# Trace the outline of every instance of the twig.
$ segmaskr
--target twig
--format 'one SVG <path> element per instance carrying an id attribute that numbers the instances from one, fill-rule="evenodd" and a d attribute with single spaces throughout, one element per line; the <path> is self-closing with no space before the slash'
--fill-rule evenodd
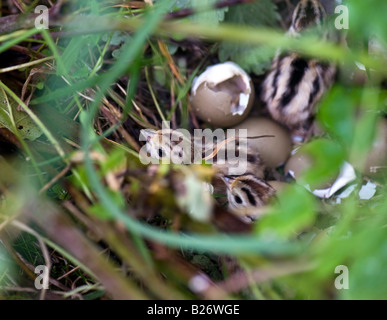
<path id="1" fill-rule="evenodd" d="M 39 192 L 39 194 L 41 194 L 45 192 L 48 189 L 55 183 L 60 179 L 70 170 L 71 166 L 71 164 L 69 164 L 54 177 L 47 183 L 43 186 Z"/>
<path id="2" fill-rule="evenodd" d="M 0 69 L 0 73 L 4 73 L 20 69 L 25 68 L 38 64 L 40 64 L 46 61 L 54 59 L 54 57 L 53 56 L 49 56 L 38 60 L 35 60 L 30 62 L 12 66 Z"/>
<path id="3" fill-rule="evenodd" d="M 149 90 L 153 100 L 156 108 L 163 122 L 165 122 L 168 126 L 168 124 L 164 115 L 162 112 L 159 104 L 156 97 L 151 84 L 150 82 L 148 68 L 145 68 L 145 74 L 148 85 Z"/>

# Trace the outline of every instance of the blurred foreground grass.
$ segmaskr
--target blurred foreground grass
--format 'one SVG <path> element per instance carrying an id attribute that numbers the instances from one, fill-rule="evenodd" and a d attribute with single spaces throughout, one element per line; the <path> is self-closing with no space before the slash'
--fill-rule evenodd
<path id="1" fill-rule="evenodd" d="M 384 89 L 386 51 L 369 52 L 364 44 L 370 39 L 377 39 L 382 48 L 387 39 L 384 16 L 380 14 L 387 5 L 382 1 L 348 1 L 351 24 L 345 35 L 348 43 L 324 43 L 310 36 L 296 40 L 287 38 L 280 27 L 286 7 L 285 1 L 262 1 L 262 8 L 272 15 L 271 21 L 237 21 L 234 8 L 213 10 L 209 8 L 190 18 L 172 19 L 170 13 L 196 2 L 143 1 L 56 1 L 50 11 L 50 29 L 35 30 L 30 16 L 37 1 L 15 8 L 2 4 L 2 33 L 0 37 L 1 152 L 0 269 L 1 298 L 141 299 L 385 299 L 386 293 L 387 236 L 384 228 L 387 222 L 386 176 L 382 167 L 377 175 L 362 174 L 363 168 L 379 123 L 385 114 L 386 95 Z M 249 52 L 249 57 L 260 57 L 259 66 L 246 65 L 257 80 L 266 69 L 276 48 L 280 47 L 336 62 L 342 68 L 338 81 L 322 103 L 318 115 L 319 122 L 328 134 L 311 142 L 308 150 L 318 161 L 305 174 L 306 182 L 317 185 L 338 169 L 343 160 L 349 161 L 358 170 L 355 191 L 340 201 L 320 200 L 300 185 L 293 183 L 279 194 L 279 204 L 272 207 L 273 213 L 252 227 L 238 226 L 238 221 L 199 221 L 185 212 L 176 201 L 175 177 L 207 179 L 206 168 L 159 165 L 147 167 L 139 162 L 138 153 L 142 145 L 137 139 L 141 128 L 161 128 L 161 120 L 169 120 L 174 128 L 195 129 L 199 124 L 190 109 L 189 92 L 193 78 L 207 66 L 225 56 L 224 46 L 236 52 Z M 36 289 L 35 268 L 40 264 L 49 268 L 49 290 Z M 336 266 L 345 265 L 349 272 L 349 289 L 335 289 Z M 370 180 L 377 186 L 377 193 L 369 200 L 359 199 L 359 189 Z M 365 65 L 364 82 L 348 81 L 356 62 Z M 235 224 L 238 233 L 221 229 L 225 222 Z M 254 9 L 254 3 L 236 6 L 242 13 Z M 13 10 L 18 10 L 18 19 L 9 19 Z"/>

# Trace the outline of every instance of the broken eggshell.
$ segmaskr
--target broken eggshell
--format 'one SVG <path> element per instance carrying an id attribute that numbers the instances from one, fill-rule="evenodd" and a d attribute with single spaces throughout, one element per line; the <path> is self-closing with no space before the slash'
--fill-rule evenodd
<path id="1" fill-rule="evenodd" d="M 387 119 L 383 118 L 379 122 L 377 126 L 376 135 L 374 139 L 371 147 L 368 153 L 367 159 L 365 165 L 361 171 L 366 175 L 372 177 L 382 176 L 387 174 Z"/>
<path id="2" fill-rule="evenodd" d="M 254 88 L 250 78 L 245 71 L 236 64 L 232 62 L 226 62 L 208 67 L 200 76 L 194 79 L 191 91 L 191 100 L 192 108 L 197 117 L 210 124 L 217 127 L 229 127 L 237 124 L 244 120 L 247 116 L 252 107 L 255 95 Z"/>
<path id="3" fill-rule="evenodd" d="M 347 162 L 344 162 L 341 168 L 338 176 L 331 186 L 329 188 L 323 189 L 316 189 L 312 191 L 313 194 L 321 198 L 329 198 L 334 195 L 337 191 L 344 187 L 356 179 L 356 176 L 354 168 Z"/>
<path id="4" fill-rule="evenodd" d="M 320 198 L 329 198 L 335 194 L 339 190 L 347 185 L 356 179 L 356 174 L 354 169 L 348 162 L 344 162 L 340 169 L 339 173 L 334 177 L 329 178 L 327 182 L 313 190 L 310 190 L 309 184 L 304 186 L 316 196 Z M 313 166 L 313 162 L 311 158 L 307 155 L 298 149 L 294 150 L 292 155 L 287 162 L 284 169 L 286 175 L 290 175 L 295 180 L 299 179 L 302 174 L 309 168 Z"/>

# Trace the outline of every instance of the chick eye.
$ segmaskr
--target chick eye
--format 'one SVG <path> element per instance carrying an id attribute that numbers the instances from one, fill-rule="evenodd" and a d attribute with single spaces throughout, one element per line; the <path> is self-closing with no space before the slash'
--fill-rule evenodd
<path id="1" fill-rule="evenodd" d="M 159 148 L 158 150 L 158 154 L 161 159 L 165 154 L 162 148 Z"/>
<path id="2" fill-rule="evenodd" d="M 234 199 L 237 204 L 242 204 L 242 199 L 237 195 L 233 197 L 235 198 Z"/>

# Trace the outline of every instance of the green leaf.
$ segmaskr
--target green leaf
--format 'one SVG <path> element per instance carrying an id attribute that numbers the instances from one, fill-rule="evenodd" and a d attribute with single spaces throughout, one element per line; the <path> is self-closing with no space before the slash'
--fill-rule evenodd
<path id="1" fill-rule="evenodd" d="M 341 290 L 340 295 L 345 299 L 384 299 L 387 294 L 387 287 L 380 284 L 385 284 L 387 280 L 387 275 L 385 268 L 387 261 L 387 245 L 385 227 L 387 220 L 387 204 L 386 197 L 383 197 L 383 201 L 377 206 L 371 209 L 367 207 L 362 208 L 362 213 L 369 216 L 372 209 L 374 218 L 361 221 L 352 226 L 351 234 L 345 238 L 340 245 L 342 254 L 341 257 L 342 263 L 348 265 L 349 275 L 349 290 Z"/>
<path id="2" fill-rule="evenodd" d="M 101 165 L 101 174 L 104 175 L 109 171 L 120 169 L 120 168 L 125 167 L 126 163 L 126 160 L 125 151 L 117 148 L 110 151 L 108 157 Z"/>
<path id="3" fill-rule="evenodd" d="M 277 6 L 270 0 L 262 0 L 249 3 L 234 6 L 230 8 L 226 15 L 225 21 L 242 25 L 257 26 L 261 26 L 278 27 L 278 22 L 280 17 L 277 11 Z"/>
<path id="4" fill-rule="evenodd" d="M 117 49 L 112 52 L 112 56 L 116 59 L 118 59 L 121 53 L 121 48 Z"/>
<path id="5" fill-rule="evenodd" d="M 355 38 L 359 38 L 362 35 L 365 39 L 370 36 L 375 36 L 386 41 L 387 41 L 386 31 L 386 24 L 385 13 L 387 10 L 387 2 L 378 0 L 370 0 L 366 2 L 364 1 L 347 1 L 347 5 L 349 9 L 349 27 L 348 31 L 350 34 L 350 38 L 355 35 Z M 377 10 L 373 10 L 370 8 L 377 8 Z M 367 22 L 372 21 L 372 24 Z"/>
<path id="6" fill-rule="evenodd" d="M 266 47 L 241 44 L 233 42 L 222 42 L 219 48 L 219 59 L 223 62 L 228 60 L 232 60 L 243 68 L 248 73 L 253 72 L 257 74 L 261 74 L 268 69 L 271 63 L 271 60 L 274 55 L 274 50 Z M 225 18 L 225 22 L 241 25 L 252 26 L 261 26 L 276 27 L 278 26 L 279 16 L 276 5 L 270 0 L 262 0 L 254 2 L 231 7 L 227 13 Z"/>
<path id="7" fill-rule="evenodd" d="M 387 287 L 379 284 L 386 283 L 387 279 L 387 275 L 385 272 L 385 268 L 387 261 L 387 244 L 384 230 L 375 228 L 371 231 L 374 233 L 371 240 L 368 236 L 371 230 L 367 228 L 367 233 L 363 232 L 352 239 L 348 239 L 348 248 L 350 243 L 355 244 L 358 251 L 357 255 L 352 264 L 348 266 L 349 276 L 349 286 L 348 290 L 341 290 L 345 292 L 340 292 L 344 299 L 351 299 L 355 300 L 368 299 L 381 299 L 387 295 Z M 369 239 L 368 241 L 364 241 L 365 239 Z"/>
<path id="8" fill-rule="evenodd" d="M 209 0 L 205 1 L 201 0 L 178 0 L 174 3 L 173 8 L 174 10 L 187 9 L 193 9 L 196 13 L 190 16 L 189 20 L 196 23 L 201 23 L 212 24 L 216 25 L 225 19 L 225 14 L 228 10 L 228 7 L 218 9 L 214 9 L 217 2 L 217 0 Z"/>
<path id="9" fill-rule="evenodd" d="M 337 175 L 345 159 L 345 153 L 341 145 L 331 140 L 325 139 L 317 139 L 301 147 L 302 151 L 311 156 L 313 164 L 313 166 L 307 170 L 305 172 L 299 180 L 300 184 L 309 184 L 313 190 L 313 188 L 321 183 L 326 182 L 326 180 Z"/>
<path id="10" fill-rule="evenodd" d="M 354 135 L 356 117 L 355 112 L 360 100 L 361 90 L 349 89 L 337 86 L 332 88 L 329 93 L 320 105 L 317 117 L 324 129 L 328 132 L 345 146 L 350 147 L 352 143 Z"/>
<path id="11" fill-rule="evenodd" d="M 267 215 L 263 216 L 261 221 L 256 226 L 257 231 L 270 234 L 274 234 L 278 236 L 287 237 L 295 236 L 306 227 L 312 224 L 316 215 L 315 198 L 304 188 L 295 184 L 287 186 L 283 191 L 281 191 L 278 196 L 278 201 Z"/>
<path id="12" fill-rule="evenodd" d="M 72 72 L 72 77 L 75 79 L 84 79 L 88 77 L 90 73 L 90 68 L 86 66 L 84 66 L 78 69 L 73 73 Z"/>
<path id="13" fill-rule="evenodd" d="M 62 64 L 58 64 L 58 75 L 64 75 L 76 72 L 80 69 L 84 69 L 86 67 L 90 68 L 87 61 L 88 61 L 89 49 L 92 50 L 96 47 L 101 36 L 99 34 L 95 35 L 79 36 L 72 38 L 63 51 L 61 56 Z M 85 48 L 89 48 L 86 51 Z"/>
<path id="14" fill-rule="evenodd" d="M 202 12 L 193 15 L 191 19 L 193 22 L 204 23 L 209 23 L 217 25 L 220 22 L 224 20 L 225 16 L 225 12 L 227 12 L 228 8 L 226 7 L 221 9 L 217 9 L 215 11 L 213 8 L 217 1 L 218 0 L 208 0 L 205 8 L 203 8 L 203 1 L 201 0 L 191 0 L 192 6 L 195 9 L 201 10 Z"/>
<path id="15" fill-rule="evenodd" d="M 9 99 L 3 89 L 0 89 L 0 128 L 6 128 L 23 139 L 27 139 L 32 141 L 40 137 L 42 133 L 39 127 L 35 123 L 28 115 L 26 112 L 21 111 L 17 110 L 17 103 L 13 100 Z"/>
<path id="16" fill-rule="evenodd" d="M 384 200 L 382 204 L 375 211 L 372 219 L 370 219 L 370 207 L 359 208 L 355 201 L 348 207 L 343 216 L 351 215 L 351 218 L 346 221 L 340 221 L 337 226 L 331 228 L 328 233 L 324 231 L 324 237 L 319 237 L 318 241 L 315 241 L 313 246 L 316 263 L 316 268 L 310 273 L 300 277 L 294 282 L 295 286 L 300 286 L 301 291 L 306 289 L 309 298 L 319 298 L 320 292 L 315 290 L 316 287 L 324 286 L 331 289 L 333 293 L 344 299 L 383 299 L 387 293 L 386 285 L 379 285 L 387 282 L 387 274 L 384 272 L 387 261 L 387 247 L 385 227 L 386 223 L 386 212 L 387 202 Z M 349 289 L 337 290 L 334 285 L 334 281 L 340 274 L 335 273 L 335 268 L 339 265 L 345 265 L 348 269 Z M 344 228 L 342 223 L 351 223 Z M 353 216 L 364 217 L 361 219 L 357 219 Z M 367 215 L 369 219 L 364 219 Z"/>
<path id="17" fill-rule="evenodd" d="M 219 58 L 221 62 L 225 62 L 230 60 L 237 63 L 238 65 L 248 73 L 252 72 L 258 75 L 262 74 L 269 69 L 271 65 L 271 61 L 274 55 L 274 50 L 268 47 L 258 46 L 240 45 L 233 43 L 228 42 L 224 42 L 220 45 L 219 52 Z"/>
<path id="18" fill-rule="evenodd" d="M 69 72 L 78 59 L 82 50 L 84 50 L 85 38 L 84 36 L 79 36 L 77 37 L 73 37 L 68 44 L 64 50 L 62 54 L 62 56 L 63 66 L 64 70 L 62 70 L 62 65 L 58 65 L 58 75 L 64 75 Z"/>
<path id="19" fill-rule="evenodd" d="M 116 31 L 112 33 L 109 44 L 113 46 L 118 46 L 122 44 L 126 41 L 130 41 L 131 37 L 128 33 L 120 31 Z M 101 39 L 103 42 L 107 42 L 109 39 L 109 34 L 104 34 Z"/>
<path id="20" fill-rule="evenodd" d="M 92 214 L 96 217 L 102 220 L 110 220 L 114 218 L 111 212 L 105 208 L 102 204 L 98 203 L 96 203 L 91 206 L 89 210 L 91 214 Z M 114 201 L 117 206 L 118 207 L 122 209 L 125 207 L 125 201 L 121 193 L 117 192 L 114 192 L 110 190 L 106 190 L 109 194 L 110 198 Z"/>

